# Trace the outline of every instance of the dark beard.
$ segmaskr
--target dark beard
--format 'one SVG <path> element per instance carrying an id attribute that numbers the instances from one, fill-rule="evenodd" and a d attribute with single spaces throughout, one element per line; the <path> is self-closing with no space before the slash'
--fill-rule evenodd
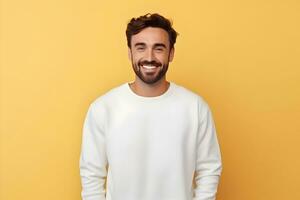
<path id="1" fill-rule="evenodd" d="M 144 76 L 141 71 L 139 66 L 137 65 L 139 64 L 132 64 L 135 74 L 145 83 L 149 84 L 153 84 L 157 82 L 163 78 L 168 70 L 168 64 L 166 64 L 162 65 L 162 70 L 160 70 L 158 75 L 154 77 L 149 76 L 147 77 Z"/>
<path id="2" fill-rule="evenodd" d="M 157 82 L 163 78 L 168 70 L 169 62 L 169 58 L 167 64 L 162 64 L 158 62 L 154 61 L 149 61 L 151 62 L 145 61 L 140 61 L 134 64 L 132 59 L 131 57 L 132 66 L 136 75 L 145 83 L 148 84 L 153 84 Z M 152 76 L 146 77 L 142 75 L 140 67 L 141 64 L 150 64 L 157 67 L 162 66 L 162 68 L 159 72 L 159 74 L 155 77 L 150 77 Z M 169 54 L 168 59 L 170 56 L 170 51 Z"/>

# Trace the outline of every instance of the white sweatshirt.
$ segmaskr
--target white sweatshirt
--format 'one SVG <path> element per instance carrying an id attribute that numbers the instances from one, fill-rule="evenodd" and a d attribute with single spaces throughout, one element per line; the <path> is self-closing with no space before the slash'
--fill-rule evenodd
<path id="1" fill-rule="evenodd" d="M 131 90 L 130 86 L 126 83 L 112 89 L 92 102 L 89 108 L 84 122 L 80 162 L 80 172 L 82 188 L 81 193 L 83 200 L 214 200 L 216 195 L 220 175 L 222 168 L 220 151 L 215 128 L 211 112 L 207 104 L 200 96 L 185 88 L 171 81 L 168 90 L 160 96 L 152 97 L 145 97 L 138 95 Z M 196 188 L 193 187 L 193 179 L 195 174 Z M 105 182 L 107 176 L 106 189 Z"/>

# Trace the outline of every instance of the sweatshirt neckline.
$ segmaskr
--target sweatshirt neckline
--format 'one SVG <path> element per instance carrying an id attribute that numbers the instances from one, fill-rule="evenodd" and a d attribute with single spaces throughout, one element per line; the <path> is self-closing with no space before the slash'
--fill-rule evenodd
<path id="1" fill-rule="evenodd" d="M 145 101 L 158 100 L 165 98 L 171 94 L 174 89 L 174 83 L 170 81 L 168 82 L 170 83 L 168 88 L 165 92 L 160 95 L 151 97 L 142 96 L 137 94 L 130 88 L 129 84 L 133 83 L 133 81 L 131 82 L 126 82 L 125 85 L 126 89 L 130 95 L 131 96 L 137 99 Z"/>

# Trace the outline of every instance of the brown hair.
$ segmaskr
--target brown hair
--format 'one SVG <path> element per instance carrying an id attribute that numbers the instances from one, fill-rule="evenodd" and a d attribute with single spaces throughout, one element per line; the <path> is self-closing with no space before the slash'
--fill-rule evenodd
<path id="1" fill-rule="evenodd" d="M 176 41 L 176 38 L 178 34 L 172 27 L 172 23 L 171 21 L 156 13 L 152 14 L 148 13 L 148 14 L 141 16 L 137 18 L 132 18 L 128 24 L 126 29 L 127 45 L 130 49 L 131 47 L 131 39 L 132 35 L 138 34 L 140 32 L 144 29 L 148 27 L 156 27 L 164 29 L 168 34 L 169 35 L 170 49 L 173 48 Z"/>

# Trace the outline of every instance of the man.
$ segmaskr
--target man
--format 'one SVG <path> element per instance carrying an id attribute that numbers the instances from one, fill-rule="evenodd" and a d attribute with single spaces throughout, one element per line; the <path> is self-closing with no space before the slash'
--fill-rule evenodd
<path id="1" fill-rule="evenodd" d="M 158 14 L 148 14 L 137 18 L 133 18 L 129 23 L 126 31 L 129 57 L 136 76 L 134 82 L 125 83 L 109 91 L 92 102 L 88 110 L 84 124 L 83 131 L 82 149 L 80 159 L 80 172 L 82 184 L 82 200 L 196 200 L 211 200 L 215 199 L 218 184 L 222 168 L 220 152 L 214 124 L 211 112 L 206 102 L 198 95 L 185 88 L 174 83 L 166 81 L 166 74 L 168 67 L 174 56 L 174 46 L 177 34 L 171 25 L 170 21 Z M 196 184 L 193 188 L 193 177 Z M 104 185 L 107 177 L 106 190 Z"/>

